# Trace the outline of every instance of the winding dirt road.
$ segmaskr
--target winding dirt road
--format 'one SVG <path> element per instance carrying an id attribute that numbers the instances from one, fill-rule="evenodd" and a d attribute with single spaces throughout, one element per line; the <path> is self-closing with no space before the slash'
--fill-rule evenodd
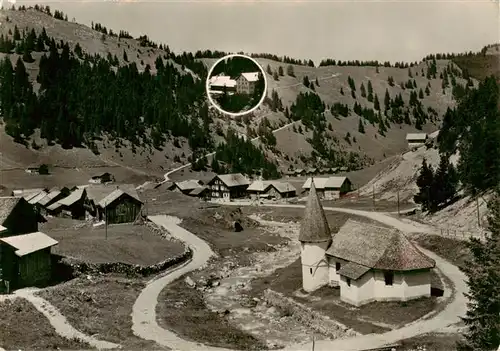
<path id="1" fill-rule="evenodd" d="M 159 326 L 156 319 L 156 307 L 161 290 L 172 281 L 193 270 L 202 268 L 215 254 L 207 243 L 188 231 L 180 227 L 181 220 L 175 217 L 163 216 L 150 216 L 149 219 L 153 222 L 169 231 L 172 235 L 183 241 L 193 249 L 193 258 L 185 264 L 150 282 L 141 293 L 133 306 L 132 317 L 133 324 L 132 329 L 137 336 L 177 350 L 187 350 L 200 349 L 214 351 L 228 351 L 228 349 L 211 347 L 182 339 L 172 332 L 164 329 Z M 456 292 L 449 304 L 441 311 L 428 320 L 418 320 L 399 329 L 380 334 L 370 334 L 344 339 L 329 341 L 316 341 L 314 350 L 343 351 L 359 351 L 367 349 L 380 347 L 404 339 L 443 329 L 460 321 L 460 316 L 465 315 L 467 301 L 464 294 L 467 290 L 464 274 L 455 266 L 429 251 L 419 248 L 426 254 L 435 259 L 437 268 L 453 282 Z M 404 222 L 383 213 L 341 208 L 325 207 L 325 211 L 337 211 L 365 217 L 392 226 L 405 232 L 416 233 L 431 233 L 435 231 L 430 227 L 410 221 Z M 287 350 L 303 350 L 312 349 L 312 343 L 305 343 L 288 347 Z M 271 204 L 267 207 L 294 207 L 303 208 L 303 205 L 285 205 Z M 240 202 L 229 204 L 237 206 L 251 205 L 249 203 Z"/>

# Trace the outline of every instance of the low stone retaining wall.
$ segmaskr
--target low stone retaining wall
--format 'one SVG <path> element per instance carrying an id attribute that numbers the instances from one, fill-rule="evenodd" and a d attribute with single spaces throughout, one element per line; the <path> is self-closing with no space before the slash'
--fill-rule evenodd
<path id="1" fill-rule="evenodd" d="M 301 323 L 311 328 L 317 332 L 331 338 L 335 339 L 358 335 L 360 334 L 344 325 L 327 317 L 312 309 L 298 302 L 293 299 L 273 290 L 265 289 L 263 297 L 266 302 L 278 308 L 285 313 L 290 315 Z"/>
<path id="2" fill-rule="evenodd" d="M 155 264 L 147 266 L 118 262 L 96 263 L 86 262 L 76 258 L 57 255 L 53 254 L 55 270 L 55 275 L 61 279 L 64 275 L 67 279 L 84 274 L 102 274 L 111 273 L 124 274 L 128 276 L 147 276 L 159 273 L 173 266 L 184 262 L 192 258 L 193 254 L 192 249 L 185 245 L 184 251 L 180 254 Z M 149 221 L 144 224 L 155 233 L 165 239 L 169 238 L 168 232 L 160 228 Z"/>

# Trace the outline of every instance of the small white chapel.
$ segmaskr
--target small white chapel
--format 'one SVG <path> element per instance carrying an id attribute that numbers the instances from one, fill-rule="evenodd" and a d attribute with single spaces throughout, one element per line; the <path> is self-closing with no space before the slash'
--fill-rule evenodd
<path id="1" fill-rule="evenodd" d="M 398 230 L 355 221 L 350 219 L 332 236 L 327 220 L 313 181 L 312 182 L 300 232 L 303 291 L 311 292 L 323 286 L 339 287 L 341 301 L 357 306 L 376 301 L 405 301 L 422 297 L 431 297 L 431 271 L 435 266 L 435 261 L 425 255 Z"/>

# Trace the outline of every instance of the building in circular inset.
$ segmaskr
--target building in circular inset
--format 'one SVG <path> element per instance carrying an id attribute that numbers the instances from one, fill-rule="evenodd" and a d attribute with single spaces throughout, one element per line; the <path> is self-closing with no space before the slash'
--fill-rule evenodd
<path id="1" fill-rule="evenodd" d="M 212 105 L 221 112 L 233 116 L 238 116 L 247 114 L 258 108 L 265 98 L 267 89 L 267 80 L 264 70 L 256 60 L 248 56 L 239 54 L 232 54 L 219 59 L 211 68 L 208 74 L 206 85 L 207 96 Z"/>

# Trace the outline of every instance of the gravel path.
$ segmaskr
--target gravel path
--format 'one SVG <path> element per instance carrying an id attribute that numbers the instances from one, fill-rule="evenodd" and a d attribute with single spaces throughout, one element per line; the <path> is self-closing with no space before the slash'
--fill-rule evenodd
<path id="1" fill-rule="evenodd" d="M 199 349 L 215 351 L 223 351 L 228 349 L 210 347 L 197 343 L 184 340 L 173 333 L 160 327 L 156 320 L 156 307 L 158 297 L 161 291 L 167 284 L 189 272 L 203 267 L 214 253 L 206 242 L 177 225 L 182 221 L 176 217 L 160 216 L 149 216 L 150 220 L 166 229 L 174 236 L 183 241 L 193 249 L 193 260 L 150 282 L 141 293 L 133 307 L 132 317 L 134 333 L 141 338 L 154 341 L 161 345 L 167 346 L 177 350 L 188 350 Z M 380 334 L 371 334 L 345 339 L 330 341 L 316 341 L 314 350 L 343 351 L 359 351 L 367 349 L 381 347 L 387 344 L 445 328 L 460 321 L 460 317 L 466 313 L 466 299 L 463 294 L 468 290 L 465 281 L 465 275 L 455 266 L 429 251 L 419 248 L 425 253 L 436 260 L 437 268 L 453 282 L 456 290 L 455 296 L 445 308 L 433 317 L 427 320 L 416 321 L 399 329 Z M 436 232 L 432 227 L 408 221 L 403 222 L 387 214 L 342 208 L 324 207 L 328 211 L 337 211 L 366 217 L 396 228 L 405 232 L 416 233 L 431 233 Z M 312 349 L 312 342 L 287 347 L 287 350 L 303 350 Z M 292 205 L 270 204 L 266 207 L 294 207 L 303 208 L 303 205 Z M 250 203 L 242 202 L 227 203 L 236 206 L 250 205 Z"/>
<path id="2" fill-rule="evenodd" d="M 158 297 L 163 288 L 173 281 L 187 273 L 205 266 L 209 259 L 215 254 L 207 243 L 178 225 L 182 222 L 179 218 L 168 216 L 161 215 L 148 217 L 152 222 L 166 229 L 173 236 L 186 243 L 193 251 L 193 256 L 191 260 L 182 265 L 171 270 L 166 274 L 149 282 L 138 297 L 133 306 L 132 315 L 132 329 L 135 335 L 141 338 L 154 341 L 160 345 L 169 347 L 176 350 L 188 350 L 227 351 L 229 349 L 211 347 L 179 338 L 175 333 L 164 329 L 158 325 L 156 315 L 156 309 Z"/>
<path id="3" fill-rule="evenodd" d="M 55 329 L 56 333 L 68 339 L 79 339 L 98 349 L 112 349 L 119 348 L 120 345 L 113 343 L 99 340 L 85 334 L 75 329 L 57 309 L 47 301 L 40 297 L 34 295 L 37 289 L 28 288 L 26 289 L 16 290 L 13 294 L 28 300 L 40 312 L 47 318 L 54 329 Z"/>

